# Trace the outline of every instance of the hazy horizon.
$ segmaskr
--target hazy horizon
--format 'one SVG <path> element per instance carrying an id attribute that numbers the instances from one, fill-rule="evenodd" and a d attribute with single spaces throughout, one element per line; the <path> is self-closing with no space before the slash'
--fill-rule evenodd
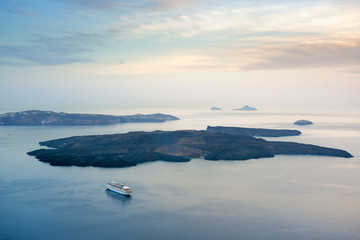
<path id="1" fill-rule="evenodd" d="M 292 1 L 272 0 L 266 1 L 144 0 L 135 2 L 108 0 L 67 0 L 63 1 L 55 0 L 19 1 L 5 0 L 0 3 L 1 34 L 0 45 L 0 112 L 34 109 L 74 112 L 83 112 L 97 109 L 209 107 L 237 108 L 247 104 L 262 109 L 360 109 L 360 70 L 360 2 L 351 0 L 303 1 Z"/>

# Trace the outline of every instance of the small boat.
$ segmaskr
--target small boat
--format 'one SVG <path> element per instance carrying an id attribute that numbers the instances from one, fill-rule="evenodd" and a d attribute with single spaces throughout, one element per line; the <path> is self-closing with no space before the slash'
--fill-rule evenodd
<path id="1" fill-rule="evenodd" d="M 131 196 L 132 192 L 132 191 L 130 187 L 125 185 L 125 183 L 119 183 L 115 181 L 112 181 L 105 184 L 105 185 L 107 189 L 115 192 L 118 193 L 123 194 L 121 195 Z"/>

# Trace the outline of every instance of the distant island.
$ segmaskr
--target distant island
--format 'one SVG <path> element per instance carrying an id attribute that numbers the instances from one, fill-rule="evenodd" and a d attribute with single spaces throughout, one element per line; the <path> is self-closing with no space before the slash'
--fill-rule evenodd
<path id="1" fill-rule="evenodd" d="M 222 110 L 222 108 L 214 107 L 213 107 L 209 110 Z"/>
<path id="2" fill-rule="evenodd" d="M 60 113 L 49 111 L 30 110 L 28 111 L 15 112 L 0 114 L 0 125 L 102 125 L 123 123 L 134 122 L 162 122 L 174 120 L 179 120 L 179 118 L 171 115 L 167 115 L 159 113 L 153 114 L 139 114 L 122 116 L 95 114 L 66 113 L 60 112 Z"/>
<path id="3" fill-rule="evenodd" d="M 351 154 L 343 150 L 323 147 L 313 145 L 290 142 L 269 141 L 244 135 L 229 134 L 213 132 L 214 128 L 210 128 L 206 131 L 187 130 L 171 131 L 133 132 L 122 134 L 101 135 L 93 136 L 78 136 L 41 142 L 40 145 L 52 148 L 50 149 L 41 149 L 29 152 L 28 155 L 34 156 L 41 161 L 45 162 L 58 166 L 84 166 L 107 167 L 128 167 L 147 162 L 160 160 L 174 162 L 186 162 L 193 158 L 203 158 L 209 160 L 243 160 L 270 157 L 280 154 L 305 155 L 318 155 L 351 158 Z M 258 130 L 248 129 L 249 132 Z M 238 131 L 247 131 L 243 129 Z"/>
<path id="4" fill-rule="evenodd" d="M 308 120 L 297 120 L 297 121 L 292 124 L 299 125 L 310 125 L 314 123 Z"/>
<path id="5" fill-rule="evenodd" d="M 234 109 L 232 110 L 246 111 L 257 111 L 257 109 L 253 107 L 251 107 L 247 105 L 243 106 L 242 108 Z"/>

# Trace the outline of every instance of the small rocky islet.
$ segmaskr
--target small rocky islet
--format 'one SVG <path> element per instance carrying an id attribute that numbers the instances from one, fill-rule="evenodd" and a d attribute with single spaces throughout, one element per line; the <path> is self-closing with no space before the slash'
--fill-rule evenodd
<path id="1" fill-rule="evenodd" d="M 253 136 L 292 136 L 301 134 L 301 132 L 294 130 L 261 129 L 228 127 L 209 127 L 203 131 L 193 130 L 163 131 L 143 132 L 131 132 L 122 134 L 118 134 L 87 136 L 78 136 L 52 140 L 44 142 L 39 142 L 41 146 L 49 147 L 52 149 L 39 149 L 34 151 L 28 152 L 28 155 L 35 156 L 38 160 L 58 166 L 84 166 L 107 167 L 128 167 L 147 162 L 159 160 L 173 162 L 186 162 L 191 160 L 191 158 L 203 158 L 209 160 L 244 160 L 271 157 L 280 154 L 303 155 L 318 155 L 351 158 L 351 154 L 343 150 L 293 142 L 267 141 Z"/>
<path id="2" fill-rule="evenodd" d="M 303 125 L 311 125 L 314 123 L 312 121 L 306 120 L 298 120 L 293 123 L 293 124 L 302 126 Z"/>
<path id="3" fill-rule="evenodd" d="M 256 111 L 258 110 L 254 107 L 248 106 L 250 105 L 246 105 L 240 108 L 234 109 L 232 110 L 241 111 Z"/>

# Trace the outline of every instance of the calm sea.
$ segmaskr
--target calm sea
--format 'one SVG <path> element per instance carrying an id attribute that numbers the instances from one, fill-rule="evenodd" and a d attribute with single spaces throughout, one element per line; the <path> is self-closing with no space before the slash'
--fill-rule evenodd
<path id="1" fill-rule="evenodd" d="M 211 111 L 206 109 L 150 110 L 129 110 L 123 111 L 112 110 L 101 113 L 126 114 L 162 112 L 178 116 L 182 120 L 163 123 L 137 123 L 106 126 L 36 127 L 0 126 L 0 239 L 207 239 L 277 239 L 360 239 L 360 111 L 275 111 L 261 112 Z M 349 159 L 312 156 L 278 156 L 271 158 L 243 161 L 210 161 L 195 159 L 187 163 L 152 162 L 129 168 L 54 167 L 27 156 L 26 152 L 39 148 L 38 142 L 56 138 L 83 135 L 118 133 L 137 131 L 192 129 L 205 129 L 207 125 L 236 126 L 302 130 L 302 136 L 278 138 L 274 140 L 294 141 L 344 149 L 356 157 Z M 103 183 L 113 179 L 123 181 L 134 190 L 133 196 L 128 198 L 105 190 Z M 300 119 L 308 119 L 316 124 L 309 126 L 296 126 L 291 123 Z"/>

